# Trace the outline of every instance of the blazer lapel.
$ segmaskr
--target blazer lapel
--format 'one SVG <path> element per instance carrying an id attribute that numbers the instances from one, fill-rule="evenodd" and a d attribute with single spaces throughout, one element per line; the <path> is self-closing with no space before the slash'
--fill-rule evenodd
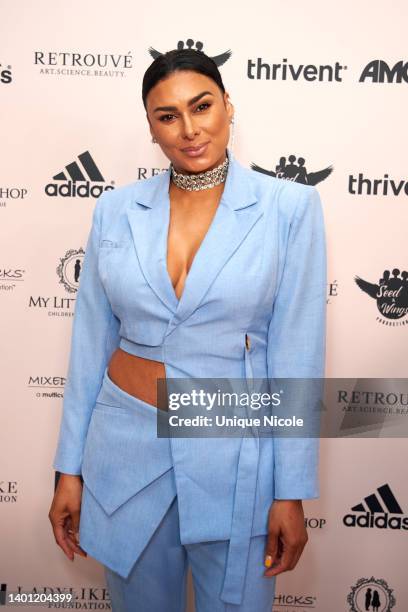
<path id="1" fill-rule="evenodd" d="M 169 223 L 169 196 L 168 192 L 170 173 L 169 169 L 156 177 L 153 183 L 141 181 L 137 184 L 136 190 L 135 203 L 126 211 L 132 234 L 134 244 L 142 271 L 151 288 L 166 306 L 174 313 L 178 305 L 178 300 L 176 296 L 167 271 L 167 235 Z"/>
<path id="2" fill-rule="evenodd" d="M 256 223 L 262 217 L 263 212 L 257 204 L 257 199 L 251 178 L 251 172 L 242 166 L 233 158 L 232 153 L 228 150 L 230 163 L 223 193 L 218 207 L 212 222 L 196 254 L 186 279 L 183 293 L 175 316 L 177 323 L 186 319 L 197 307 L 222 269 L 239 247 Z"/>
<path id="3" fill-rule="evenodd" d="M 135 196 L 136 206 L 128 209 L 127 214 L 141 267 L 148 283 L 162 301 L 175 315 L 173 326 L 186 319 L 197 307 L 223 267 L 238 248 L 263 213 L 257 202 L 250 171 L 242 166 L 228 149 L 230 163 L 223 193 L 218 207 L 211 224 L 196 254 L 186 279 L 181 299 L 177 300 L 167 269 L 167 238 L 170 214 L 169 187 L 170 169 L 157 176 L 154 182 L 138 183 Z"/>

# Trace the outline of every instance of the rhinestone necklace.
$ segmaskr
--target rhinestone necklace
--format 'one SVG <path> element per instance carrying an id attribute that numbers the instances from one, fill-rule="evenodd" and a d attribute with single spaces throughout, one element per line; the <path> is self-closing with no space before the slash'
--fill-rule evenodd
<path id="1" fill-rule="evenodd" d="M 196 191 L 210 188 L 220 184 L 226 180 L 228 169 L 229 161 L 228 154 L 223 163 L 215 168 L 196 174 L 187 174 L 177 173 L 174 168 L 172 162 L 170 165 L 172 179 L 175 184 L 182 189 L 192 191 Z"/>

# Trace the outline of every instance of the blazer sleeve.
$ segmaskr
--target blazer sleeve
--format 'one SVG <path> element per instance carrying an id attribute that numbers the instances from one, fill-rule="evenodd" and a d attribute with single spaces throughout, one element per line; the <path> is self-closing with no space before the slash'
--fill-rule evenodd
<path id="1" fill-rule="evenodd" d="M 289 227 L 283 267 L 268 332 L 267 363 L 269 379 L 314 378 L 324 378 L 326 346 L 326 299 L 327 265 L 326 242 L 323 213 L 320 197 L 315 187 L 308 186 L 300 198 Z M 304 499 L 319 497 L 318 461 L 319 457 L 319 436 L 305 437 L 274 437 L 274 498 L 279 499 Z M 296 404 L 301 404 L 301 412 L 307 417 L 312 408 L 314 396 L 297 392 Z M 293 383 L 294 393 L 302 388 Z M 323 380 L 316 382 L 323 385 Z"/>
<path id="2" fill-rule="evenodd" d="M 102 383 L 104 372 L 111 354 L 119 340 L 119 321 L 113 312 L 98 273 L 98 257 L 101 229 L 102 207 L 109 193 L 105 192 L 97 199 L 93 214 L 91 230 L 88 236 L 77 293 L 72 330 L 69 363 L 64 392 L 63 409 L 57 447 L 53 463 L 55 470 L 69 474 L 80 475 L 85 441 L 93 407 Z"/>

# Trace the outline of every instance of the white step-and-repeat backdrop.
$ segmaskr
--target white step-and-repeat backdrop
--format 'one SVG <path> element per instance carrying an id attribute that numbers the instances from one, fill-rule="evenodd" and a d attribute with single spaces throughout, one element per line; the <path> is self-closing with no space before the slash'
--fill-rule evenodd
<path id="1" fill-rule="evenodd" d="M 82 258 L 96 197 L 105 189 L 147 178 L 168 167 L 168 161 L 151 139 L 141 99 L 141 80 L 155 53 L 182 46 L 201 48 L 216 60 L 236 110 L 234 155 L 246 166 L 281 177 L 317 185 L 324 205 L 329 258 L 327 377 L 368 379 L 369 392 L 360 381 L 359 395 L 330 407 L 340 415 L 346 406 L 362 416 L 393 410 L 394 395 L 384 392 L 384 378 L 403 378 L 407 371 L 408 187 L 406 165 L 408 62 L 406 42 L 407 4 L 401 0 L 389 4 L 366 0 L 328 5 L 324 0 L 287 4 L 272 1 L 191 3 L 159 1 L 146 5 L 128 0 L 72 2 L 2 0 L 0 24 L 1 175 L 0 182 L 1 425 L 0 430 L 0 606 L 14 590 L 49 592 L 72 588 L 76 609 L 110 609 L 101 566 L 92 558 L 69 561 L 55 544 L 47 516 L 54 488 L 53 458 L 59 425 L 76 291 L 75 259 Z M 309 541 L 296 570 L 278 576 L 274 612 L 404 611 L 408 609 L 407 565 L 408 490 L 406 483 L 407 447 L 405 437 L 374 437 L 321 440 L 321 498 L 304 502 Z"/>

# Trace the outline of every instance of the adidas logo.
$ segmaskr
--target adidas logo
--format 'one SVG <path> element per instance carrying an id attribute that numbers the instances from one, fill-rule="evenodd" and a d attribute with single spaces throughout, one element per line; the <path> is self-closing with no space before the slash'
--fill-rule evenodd
<path id="1" fill-rule="evenodd" d="M 377 488 L 377 492 L 367 496 L 364 500 L 351 508 L 352 513 L 346 514 L 343 518 L 343 524 L 348 527 L 356 527 L 385 529 L 408 530 L 408 516 L 404 516 L 403 512 L 391 489 L 387 483 Z M 388 516 L 391 514 L 396 516 Z"/>
<path id="2" fill-rule="evenodd" d="M 93 197 L 98 198 L 103 191 L 114 189 L 113 185 L 105 185 L 105 180 L 88 150 L 78 156 L 79 162 L 75 161 L 65 166 L 65 170 L 53 176 L 53 182 L 46 185 L 45 190 L 46 194 L 53 197 L 57 196 L 68 197 Z"/>

